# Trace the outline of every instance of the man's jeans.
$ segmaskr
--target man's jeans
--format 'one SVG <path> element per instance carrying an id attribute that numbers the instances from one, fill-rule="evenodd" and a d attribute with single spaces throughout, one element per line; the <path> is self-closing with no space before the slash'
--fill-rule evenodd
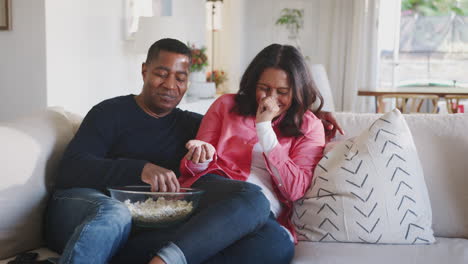
<path id="1" fill-rule="evenodd" d="M 127 244 L 125 243 L 129 235 L 131 223 L 130 213 L 123 204 L 91 189 L 73 189 L 57 191 L 49 204 L 46 222 L 46 238 L 50 248 L 63 253 L 59 263 L 106 263 L 125 244 L 112 261 L 112 263 L 148 263 L 152 256 L 168 253 L 168 248 L 176 248 L 176 258 L 170 259 L 172 263 L 249 263 L 288 263 L 292 257 L 294 248 L 287 234 L 275 220 L 269 217 L 269 203 L 257 186 L 249 183 L 230 180 L 216 175 L 205 175 L 192 186 L 206 190 L 195 213 L 187 222 L 176 227 L 164 229 L 135 230 Z"/>
<path id="2" fill-rule="evenodd" d="M 94 189 L 76 188 L 77 189 L 57 190 L 49 202 L 46 215 L 46 221 L 45 234 L 48 247 L 62 254 L 58 263 L 107 263 L 110 257 L 116 253 L 119 248 L 127 241 L 131 228 L 131 214 L 125 205 L 117 200 L 113 199 Z"/>

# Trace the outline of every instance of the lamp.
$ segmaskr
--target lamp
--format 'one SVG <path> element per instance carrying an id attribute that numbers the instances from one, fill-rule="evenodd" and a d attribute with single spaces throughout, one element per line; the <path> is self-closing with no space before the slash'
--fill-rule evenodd
<path id="1" fill-rule="evenodd" d="M 214 55 L 215 51 L 214 46 L 215 46 L 214 41 L 214 32 L 221 29 L 222 25 L 221 13 L 222 9 L 222 4 L 223 0 L 207 0 L 206 6 L 207 14 L 207 26 L 208 30 L 211 30 L 211 55 L 212 53 L 211 60 L 211 70 L 210 81 L 213 82 L 213 77 L 215 56 Z"/>
<path id="2" fill-rule="evenodd" d="M 155 17 L 153 16 L 163 17 L 172 16 L 172 0 L 125 0 L 125 19 L 126 23 L 125 34 L 125 38 L 128 40 L 134 40 L 136 34 L 139 30 L 141 17 Z"/>
<path id="3" fill-rule="evenodd" d="M 151 0 L 138 1 L 136 0 L 126 0 L 125 3 L 125 23 L 125 38 L 128 40 L 134 39 L 135 35 L 139 28 L 139 21 L 140 17 L 153 17 L 153 4 Z"/>
<path id="4" fill-rule="evenodd" d="M 154 5 L 153 6 L 153 12 L 154 14 L 158 14 L 161 16 L 172 16 L 172 0 L 153 0 Z"/>

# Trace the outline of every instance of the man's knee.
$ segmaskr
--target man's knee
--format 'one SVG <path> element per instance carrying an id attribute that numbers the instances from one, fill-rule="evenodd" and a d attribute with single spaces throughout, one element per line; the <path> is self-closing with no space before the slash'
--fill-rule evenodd
<path id="1" fill-rule="evenodd" d="M 73 188 L 75 189 L 60 190 L 56 191 L 49 202 L 47 211 L 46 222 L 46 240 L 51 247 L 60 252 L 75 232 L 80 232 L 79 227 L 84 225 L 89 226 L 101 226 L 110 229 L 109 233 L 113 233 L 119 239 L 125 239 L 130 232 L 131 226 L 131 215 L 127 207 L 122 203 L 96 190 L 83 188 Z"/>
<path id="2" fill-rule="evenodd" d="M 131 225 L 132 218 L 131 214 L 129 210 L 125 204 L 112 198 L 107 199 L 103 199 L 98 203 L 99 211 L 98 213 L 100 218 L 103 218 L 112 225 L 118 225 L 119 228 L 125 229 L 129 229 Z"/>

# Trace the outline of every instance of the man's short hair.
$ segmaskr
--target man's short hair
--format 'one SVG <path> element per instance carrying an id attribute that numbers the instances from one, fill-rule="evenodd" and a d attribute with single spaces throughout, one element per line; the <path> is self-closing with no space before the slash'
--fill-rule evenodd
<path id="1" fill-rule="evenodd" d="M 165 51 L 172 52 L 179 54 L 183 54 L 189 58 L 189 62 L 191 62 L 191 52 L 189 48 L 189 47 L 180 41 L 175 39 L 168 38 L 164 38 L 159 40 L 152 44 L 148 51 L 146 61 L 147 64 L 157 59 L 161 51 Z"/>

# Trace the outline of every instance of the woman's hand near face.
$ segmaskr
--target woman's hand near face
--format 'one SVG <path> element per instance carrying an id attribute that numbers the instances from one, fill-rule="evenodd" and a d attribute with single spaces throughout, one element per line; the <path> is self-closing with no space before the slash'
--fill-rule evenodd
<path id="1" fill-rule="evenodd" d="M 194 163 L 203 163 L 212 159 L 215 153 L 215 149 L 214 146 L 209 143 L 199 140 L 191 140 L 186 143 L 186 147 L 188 151 L 185 157 L 186 159 L 191 161 Z"/>
<path id="2" fill-rule="evenodd" d="M 271 121 L 280 114 L 281 110 L 278 106 L 276 98 L 271 96 L 269 96 L 261 99 L 259 103 L 256 115 L 256 123 L 259 123 L 267 121 Z"/>

